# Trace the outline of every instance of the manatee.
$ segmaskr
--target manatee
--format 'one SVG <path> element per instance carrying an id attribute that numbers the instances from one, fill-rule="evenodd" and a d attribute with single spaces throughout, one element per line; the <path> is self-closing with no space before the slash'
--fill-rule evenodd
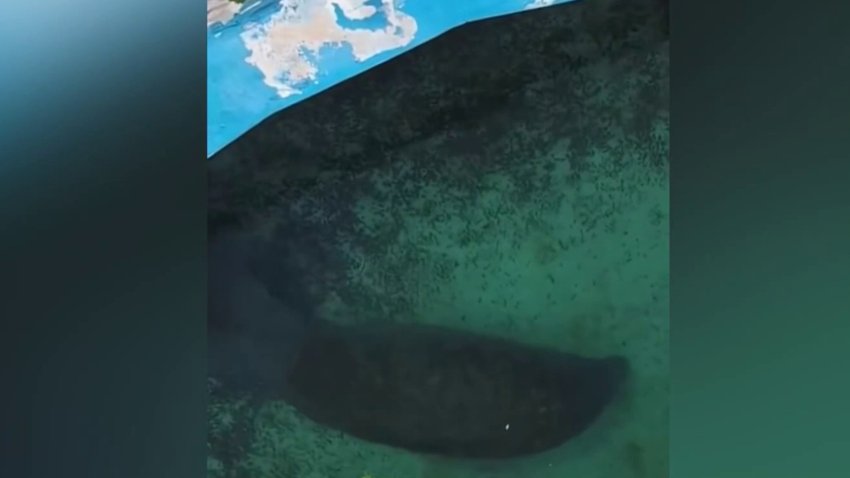
<path id="1" fill-rule="evenodd" d="M 491 337 L 431 326 L 386 324 L 347 327 L 318 322 L 309 333 L 286 379 L 285 399 L 313 421 L 364 440 L 421 453 L 457 458 L 484 459 L 508 458 L 541 452 L 558 446 L 586 430 L 616 395 L 628 372 L 628 363 L 623 357 L 589 358 L 533 347 Z"/>
<path id="2" fill-rule="evenodd" d="M 283 379 L 303 344 L 313 313 L 307 299 L 308 293 L 300 284 L 298 271 L 285 266 L 278 268 L 286 277 L 277 282 L 290 284 L 284 288 L 271 288 L 254 266 L 259 259 L 264 259 L 265 250 L 261 242 L 244 234 L 223 234 L 210 241 L 208 248 L 207 364 L 209 376 L 222 383 L 230 392 L 247 393 L 266 399 L 280 396 Z"/>
<path id="3" fill-rule="evenodd" d="M 228 391 L 247 392 L 257 400 L 284 400 L 318 424 L 369 441 L 420 453 L 458 458 L 487 459 L 508 458 L 545 451 L 560 445 L 588 428 L 616 395 L 628 372 L 628 363 L 623 357 L 588 358 L 458 330 L 431 326 L 380 322 L 367 325 L 338 325 L 316 318 L 303 285 L 303 273 L 286 261 L 274 262 L 274 275 L 256 264 L 268 264 L 272 255 L 252 239 L 229 234 L 211 241 L 209 249 L 209 301 L 208 334 L 209 371 Z"/>

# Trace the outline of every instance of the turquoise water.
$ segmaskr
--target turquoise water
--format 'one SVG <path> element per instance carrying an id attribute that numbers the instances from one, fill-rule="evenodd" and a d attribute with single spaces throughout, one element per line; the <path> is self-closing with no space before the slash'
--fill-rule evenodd
<path id="1" fill-rule="evenodd" d="M 433 38 L 450 29 L 467 22 L 522 11 L 531 0 L 503 0 L 499 2 L 477 0 L 460 3 L 449 0 L 407 0 L 401 9 L 405 13 L 414 17 L 418 24 L 416 36 L 407 46 L 376 55 L 363 62 L 357 62 L 349 55 L 338 54 L 347 51 L 344 47 L 327 49 L 321 52 L 319 81 L 299 86 L 303 93 L 282 98 L 271 88 L 264 83 L 260 72 L 245 62 L 248 53 L 240 37 L 246 23 L 255 22 L 279 10 L 279 2 L 272 0 L 262 0 L 259 6 L 238 17 L 226 27 L 216 26 L 208 30 L 208 158 L 275 112 L 306 99 L 348 78 L 384 62 Z M 337 8 L 339 23 L 347 28 L 380 28 L 386 24 L 386 17 L 380 14 L 366 20 L 359 21 L 346 19 Z M 557 0 L 552 3 L 564 3 L 572 0 Z M 373 0 L 369 4 L 374 5 L 380 2 Z"/>
<path id="2" fill-rule="evenodd" d="M 412 71 L 432 73 L 402 77 L 381 69 L 274 117 L 269 128 L 255 128 L 209 168 L 210 250 L 222 244 L 234 226 L 251 241 L 231 250 L 244 254 L 256 276 L 212 296 L 226 304 L 230 291 L 242 309 L 231 315 L 238 328 L 210 318 L 210 385 L 208 478 L 246 477 L 255 478 L 652 478 L 668 476 L 669 336 L 669 54 L 665 20 L 653 0 L 621 0 L 600 11 L 597 3 L 582 2 L 458 30 L 405 56 Z M 466 355 L 446 354 L 445 342 L 424 333 L 423 325 L 505 339 L 512 343 L 594 358 L 621 356 L 632 371 L 623 388 L 585 432 L 546 452 L 487 462 L 444 454 L 424 455 L 404 440 L 423 436 L 430 444 L 483 444 L 527 441 L 523 426 L 544 422 L 504 411 L 504 397 L 516 397 L 520 404 L 546 390 L 513 380 L 544 369 L 525 360 L 492 362 L 466 348 Z M 343 347 L 307 347 L 303 361 L 292 361 L 294 343 L 289 320 L 269 320 L 270 316 L 351 327 L 342 344 L 376 344 L 360 331 L 403 326 L 392 341 L 380 334 L 382 347 L 348 355 Z M 303 379 L 341 370 L 304 401 L 283 393 L 266 400 L 267 385 L 292 369 Z M 335 417 L 360 417 L 377 409 L 389 412 L 380 418 L 358 421 L 382 428 L 405 427 L 389 444 L 314 411 L 316 404 Z M 502 363 L 490 372 L 481 367 L 469 377 L 493 376 L 491 383 L 471 386 L 445 379 L 468 364 Z M 348 48 L 326 48 L 318 54 L 328 62 L 349 57 Z M 444 420 L 441 412 L 416 405 L 433 400 L 460 419 Z M 329 74 L 356 74 L 358 65 L 343 61 Z M 211 267 L 210 284 L 236 282 L 238 275 L 217 276 Z M 348 368 L 350 357 L 371 357 L 375 364 Z M 452 357 L 454 366 L 423 367 Z M 441 426 L 419 428 L 421 416 Z M 279 156 L 295 143 L 299 154 Z M 581 21 L 594 13 L 592 29 Z M 519 406 L 511 410 L 550 410 Z"/>

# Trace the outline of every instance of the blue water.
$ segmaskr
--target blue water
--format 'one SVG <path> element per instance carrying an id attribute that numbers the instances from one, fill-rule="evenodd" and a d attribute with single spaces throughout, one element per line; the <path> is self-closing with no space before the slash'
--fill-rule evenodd
<path id="1" fill-rule="evenodd" d="M 261 0 L 260 5 L 239 16 L 226 27 L 216 26 L 208 30 L 208 146 L 208 158 L 271 115 L 293 104 L 300 102 L 344 80 L 380 64 L 453 28 L 472 21 L 522 11 L 531 0 L 469 0 L 462 2 L 454 0 L 407 0 L 400 10 L 416 19 L 418 28 L 415 38 L 406 47 L 384 52 L 363 62 L 354 61 L 347 46 L 326 48 L 319 52 L 320 70 L 318 81 L 298 86 L 303 93 L 281 98 L 274 89 L 266 85 L 260 72 L 245 62 L 248 53 L 240 37 L 246 22 L 258 21 L 281 8 L 277 0 Z M 386 17 L 379 13 L 366 20 L 350 20 L 337 8 L 338 23 L 345 28 L 364 28 L 377 29 L 386 26 Z M 370 0 L 369 4 L 379 7 L 380 1 Z M 556 0 L 556 4 L 573 0 Z"/>

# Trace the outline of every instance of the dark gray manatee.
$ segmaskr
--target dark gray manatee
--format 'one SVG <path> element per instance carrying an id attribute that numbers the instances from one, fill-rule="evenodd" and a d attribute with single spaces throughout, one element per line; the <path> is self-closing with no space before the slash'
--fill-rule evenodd
<path id="1" fill-rule="evenodd" d="M 595 359 L 576 356 L 455 330 L 421 325 L 382 324 L 342 326 L 315 319 L 299 268 L 281 254 L 246 236 L 218 236 L 209 245 L 209 294 L 208 349 L 209 373 L 229 391 L 248 392 L 257 399 L 284 399 L 317 423 L 369 441 L 423 453 L 463 458 L 507 458 L 544 451 L 559 445 L 587 429 L 615 396 L 627 373 L 627 361 L 619 357 Z"/>
<path id="2" fill-rule="evenodd" d="M 280 394 L 286 372 L 293 364 L 306 337 L 307 326 L 312 314 L 305 290 L 299 284 L 303 283 L 296 269 L 278 263 L 276 283 L 284 287 L 271 287 L 261 273 L 263 264 L 269 262 L 268 252 L 264 243 L 247 235 L 224 234 L 211 239 L 208 248 L 208 316 L 207 325 L 208 375 L 222 382 L 228 391 L 247 392 L 260 396 L 276 396 Z"/>
<path id="3" fill-rule="evenodd" d="M 628 372 L 627 361 L 621 357 L 590 359 L 448 329 L 418 325 L 337 326 L 318 322 L 311 330 L 289 375 L 285 399 L 316 422 L 366 440 L 418 452 L 460 458 L 487 459 L 507 458 L 540 452 L 553 448 L 580 434 L 590 426 L 616 394 Z"/>

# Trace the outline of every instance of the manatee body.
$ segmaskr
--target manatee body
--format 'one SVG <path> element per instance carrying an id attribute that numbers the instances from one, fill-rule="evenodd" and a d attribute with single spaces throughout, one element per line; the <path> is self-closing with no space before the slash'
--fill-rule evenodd
<path id="1" fill-rule="evenodd" d="M 283 293 L 273 294 L 265 281 L 256 272 L 252 264 L 261 248 L 250 236 L 232 234 L 219 236 L 210 241 L 208 248 L 208 275 L 207 358 L 209 374 L 230 390 L 249 393 L 262 398 L 272 398 L 280 394 L 282 380 L 303 343 L 312 314 L 308 305 L 304 303 L 305 291 L 299 287 L 299 272 L 281 267 L 281 275 L 286 275 L 290 279 L 281 281 L 292 285 Z"/>
<path id="2" fill-rule="evenodd" d="M 586 429 L 615 395 L 628 370 L 624 358 L 589 359 L 454 330 L 418 325 L 381 324 L 365 326 L 336 326 L 320 320 L 313 314 L 297 268 L 275 262 L 275 275 L 264 274 L 261 266 L 271 258 L 250 237 L 222 236 L 211 241 L 209 249 L 209 301 L 208 334 L 209 372 L 229 391 L 249 393 L 258 400 L 283 398 L 316 422 L 369 441 L 423 453 L 470 458 L 505 458 L 543 451 L 563 443 Z"/>
<path id="3" fill-rule="evenodd" d="M 488 459 L 507 458 L 540 452 L 557 446 L 584 431 L 601 413 L 614 396 L 627 374 L 628 365 L 623 357 L 592 359 L 517 344 L 502 340 L 442 328 L 414 325 L 340 326 L 319 323 L 308 335 L 287 377 L 285 399 L 314 421 L 365 440 L 418 452 L 460 458 Z"/>

